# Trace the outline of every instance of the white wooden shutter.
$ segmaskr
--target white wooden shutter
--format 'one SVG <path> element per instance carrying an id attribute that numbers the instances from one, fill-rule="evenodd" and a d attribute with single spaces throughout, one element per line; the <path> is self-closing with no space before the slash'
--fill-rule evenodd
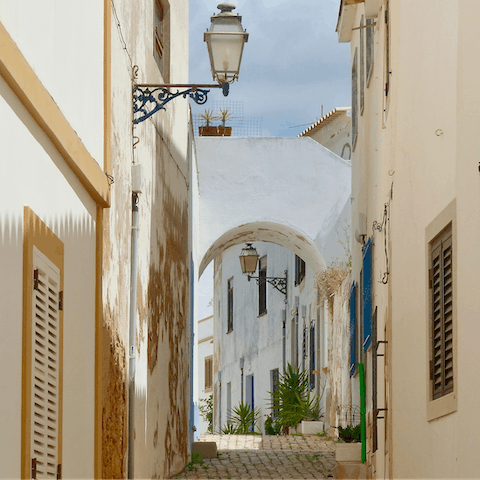
<path id="1" fill-rule="evenodd" d="M 31 430 L 31 459 L 36 463 L 36 478 L 56 478 L 58 459 L 58 444 L 59 384 L 59 360 L 60 338 L 59 331 L 60 271 L 47 257 L 34 247 L 33 258 L 33 268 L 34 282 L 32 314 L 32 386 L 31 417 L 32 421 Z"/>

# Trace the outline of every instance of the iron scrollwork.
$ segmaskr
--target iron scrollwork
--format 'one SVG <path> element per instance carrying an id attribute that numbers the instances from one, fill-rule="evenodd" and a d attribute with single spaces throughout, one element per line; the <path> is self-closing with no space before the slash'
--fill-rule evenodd
<path id="1" fill-rule="evenodd" d="M 135 85 L 133 89 L 133 110 L 134 118 L 133 123 L 137 124 L 144 121 L 154 114 L 158 111 L 164 109 L 164 105 L 175 98 L 181 96 L 185 99 L 188 95 L 196 104 L 202 105 L 207 102 L 207 95 L 210 90 L 198 88 L 195 86 L 191 86 L 187 89 L 183 91 L 171 92 L 165 87 L 152 87 Z M 136 114 L 140 115 L 135 118 Z"/>
<path id="2" fill-rule="evenodd" d="M 257 284 L 257 285 L 261 285 L 265 283 L 269 283 L 276 289 L 286 296 L 287 294 L 287 275 L 288 271 L 285 269 L 285 277 L 268 277 L 264 276 L 254 277 L 249 275 L 247 280 L 255 279 Z"/>

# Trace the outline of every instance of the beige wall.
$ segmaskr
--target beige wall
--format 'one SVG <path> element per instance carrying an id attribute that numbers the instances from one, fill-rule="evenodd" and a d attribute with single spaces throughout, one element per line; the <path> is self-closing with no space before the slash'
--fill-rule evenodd
<path id="1" fill-rule="evenodd" d="M 385 22 L 383 9 L 376 19 L 374 75 L 365 94 L 365 110 L 359 120 L 359 135 L 352 161 L 353 227 L 371 236 L 373 221 L 380 222 L 387 202 L 391 231 L 388 246 L 390 273 L 387 286 L 379 283 L 385 270 L 384 232 L 375 231 L 374 264 L 374 306 L 378 306 L 378 339 L 388 339 L 386 372 L 379 363 L 379 408 L 386 404 L 383 397 L 384 373 L 388 383 L 387 446 L 388 477 L 409 478 L 475 477 L 480 465 L 475 449 L 479 441 L 473 409 L 480 393 L 477 365 L 480 359 L 474 340 L 480 332 L 475 317 L 480 308 L 475 288 L 480 259 L 475 247 L 480 232 L 478 194 L 479 184 L 478 162 L 474 160 L 477 144 L 475 130 L 479 123 L 477 78 L 479 69 L 476 57 L 479 47 L 473 22 L 480 12 L 480 5 L 474 1 L 437 2 L 433 0 L 419 2 L 405 0 L 401 2 L 391 2 L 391 80 L 389 100 L 385 102 L 384 89 Z M 455 388 L 450 410 L 457 410 L 445 416 L 437 416 L 450 411 L 430 401 L 429 378 L 429 296 L 427 266 L 428 241 L 445 226 L 449 218 L 453 220 L 454 242 L 456 322 L 454 334 L 457 342 Z M 383 420 L 379 420 L 379 449 L 372 464 L 377 477 L 383 477 Z M 353 275 L 358 278 L 361 261 L 361 247 L 357 243 L 354 253 Z M 359 29 L 352 33 L 352 60 L 359 41 Z M 364 4 L 358 4 L 355 25 L 359 25 Z M 367 381 L 367 410 L 371 409 L 371 395 Z M 370 351 L 366 361 L 368 377 L 371 357 Z"/>
<path id="2" fill-rule="evenodd" d="M 2 432 L 0 439 L 0 463 L 2 467 L 2 476 L 16 478 L 20 477 L 22 406 L 22 359 L 24 355 L 22 344 L 23 236 L 24 231 L 23 210 L 26 205 L 51 229 L 64 244 L 64 259 L 63 412 L 63 474 L 65 478 L 93 477 L 94 471 L 93 443 L 94 427 L 95 305 L 96 205 L 55 147 L 3 79 L 0 79 L 0 139 L 3 146 L 1 165 L 0 188 L 4 201 L 0 210 L 0 262 L 2 269 L 0 308 L 3 313 L 0 322 L 2 333 L 0 359 L 3 366 L 2 381 L 9 386 L 10 395 L 3 395 L 0 401 Z"/>

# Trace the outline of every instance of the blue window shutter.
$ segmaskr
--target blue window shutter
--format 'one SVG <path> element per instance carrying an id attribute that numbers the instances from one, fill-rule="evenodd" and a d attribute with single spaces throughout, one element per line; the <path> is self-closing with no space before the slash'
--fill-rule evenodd
<path id="1" fill-rule="evenodd" d="M 370 237 L 364 248 L 363 255 L 362 285 L 363 325 L 363 341 L 364 351 L 366 352 L 371 343 L 372 323 L 372 261 L 371 252 L 372 240 Z"/>
<path id="2" fill-rule="evenodd" d="M 357 287 L 354 281 L 350 291 L 350 378 L 354 375 L 356 368 L 356 344 L 357 340 L 356 327 L 356 293 Z"/>

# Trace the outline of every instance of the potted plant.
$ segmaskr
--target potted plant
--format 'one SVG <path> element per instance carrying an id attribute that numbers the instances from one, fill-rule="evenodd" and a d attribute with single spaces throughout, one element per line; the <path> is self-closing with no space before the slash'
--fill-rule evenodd
<path id="1" fill-rule="evenodd" d="M 298 368 L 288 364 L 285 374 L 279 376 L 278 387 L 274 392 L 269 392 L 271 396 L 270 403 L 271 408 L 276 412 L 276 417 L 275 422 L 283 431 L 287 435 L 291 430 L 296 432 L 298 426 L 303 420 L 316 421 L 320 420 L 323 416 L 319 403 L 319 398 L 314 395 L 311 396 L 308 371 L 300 371 Z"/>
<path id="2" fill-rule="evenodd" d="M 221 124 L 218 128 L 218 131 L 221 136 L 231 136 L 232 132 L 232 127 L 230 126 L 226 126 L 226 121 L 228 121 L 232 119 L 232 117 L 228 109 L 220 109 L 219 114 L 216 118 L 221 120 Z"/>
<path id="3" fill-rule="evenodd" d="M 336 444 L 336 462 L 361 462 L 362 458 L 361 429 L 360 425 L 354 426 L 349 425 L 344 428 L 339 427 L 339 438 L 341 442 Z"/>
<path id="4" fill-rule="evenodd" d="M 212 122 L 218 118 L 213 115 L 213 111 L 210 109 L 205 109 L 204 113 L 200 113 L 199 116 L 205 121 L 205 125 L 199 127 L 199 136 L 218 136 L 218 130 L 216 126 L 211 125 L 211 121 Z"/>

